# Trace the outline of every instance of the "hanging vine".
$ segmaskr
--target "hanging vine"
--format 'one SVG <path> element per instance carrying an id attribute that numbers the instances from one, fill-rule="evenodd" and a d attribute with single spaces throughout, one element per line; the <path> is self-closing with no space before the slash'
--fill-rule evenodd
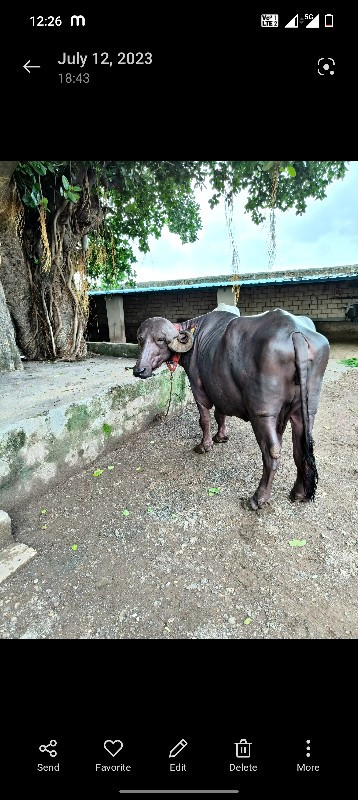
<path id="1" fill-rule="evenodd" d="M 233 201 L 233 192 L 229 192 L 225 198 L 225 218 L 231 247 L 232 257 L 233 283 L 232 291 L 235 295 L 235 305 L 238 304 L 240 292 L 239 275 L 240 260 L 238 251 L 236 234 L 235 229 L 233 213 L 234 212 Z"/>
<path id="2" fill-rule="evenodd" d="M 280 162 L 275 160 L 272 175 L 272 185 L 271 200 L 269 216 L 269 233 L 270 237 L 268 247 L 268 253 L 269 259 L 268 268 L 271 269 L 276 257 L 276 221 L 275 212 L 277 193 Z"/>

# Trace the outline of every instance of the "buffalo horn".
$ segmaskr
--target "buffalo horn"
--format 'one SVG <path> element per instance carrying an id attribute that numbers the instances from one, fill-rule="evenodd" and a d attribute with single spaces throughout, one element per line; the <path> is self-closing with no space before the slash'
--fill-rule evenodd
<path id="1" fill-rule="evenodd" d="M 182 337 L 184 333 L 186 337 L 186 342 L 180 342 L 177 336 L 172 341 L 168 343 L 168 347 L 173 351 L 179 353 L 183 353 L 187 352 L 192 348 L 193 344 L 193 334 L 189 331 L 181 331 L 180 334 Z"/>

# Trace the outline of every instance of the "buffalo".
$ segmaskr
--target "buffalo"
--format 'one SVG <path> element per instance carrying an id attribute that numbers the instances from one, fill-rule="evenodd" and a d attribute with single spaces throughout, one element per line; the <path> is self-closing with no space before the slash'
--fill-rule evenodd
<path id="1" fill-rule="evenodd" d="M 279 463 L 283 434 L 289 419 L 292 427 L 293 455 L 297 470 L 297 476 L 290 494 L 291 501 L 314 500 L 318 477 L 313 448 L 312 428 L 317 410 L 322 382 L 329 356 L 329 344 L 326 338 L 317 332 L 313 323 L 308 317 L 296 316 L 279 308 L 255 315 L 242 317 L 224 310 L 217 310 L 176 325 L 161 316 L 144 320 L 137 332 L 140 354 L 133 370 L 133 375 L 146 380 L 164 361 L 173 370 L 178 360 L 187 373 L 192 391 L 199 410 L 202 441 L 194 448 L 197 453 L 206 453 L 214 443 L 225 443 L 228 439 L 226 416 L 235 416 L 250 422 L 262 453 L 263 473 L 259 485 L 250 499 L 250 507 L 256 511 L 269 503 L 273 479 Z M 210 410 L 213 406 L 218 429 L 212 439 L 210 424 Z"/>

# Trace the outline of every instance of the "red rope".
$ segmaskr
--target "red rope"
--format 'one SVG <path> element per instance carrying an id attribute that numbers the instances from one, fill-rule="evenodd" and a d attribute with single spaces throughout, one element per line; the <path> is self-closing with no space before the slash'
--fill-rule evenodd
<path id="1" fill-rule="evenodd" d="M 174 353 L 171 357 L 166 363 L 168 370 L 173 373 L 176 369 L 180 360 L 180 354 L 178 353 Z M 177 323 L 173 323 L 174 327 L 179 331 L 181 330 L 180 326 L 181 325 Z"/>

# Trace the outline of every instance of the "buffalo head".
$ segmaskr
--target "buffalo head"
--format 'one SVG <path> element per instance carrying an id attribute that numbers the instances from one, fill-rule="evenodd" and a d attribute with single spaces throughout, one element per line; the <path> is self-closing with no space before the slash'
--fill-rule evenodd
<path id="1" fill-rule="evenodd" d="M 148 319 L 142 323 L 137 332 L 137 337 L 140 348 L 140 355 L 133 369 L 134 376 L 144 379 L 150 377 L 153 371 L 170 358 L 171 351 L 179 353 L 184 353 L 190 350 L 193 344 L 193 337 L 191 331 L 179 331 L 171 322 L 161 316 Z"/>

